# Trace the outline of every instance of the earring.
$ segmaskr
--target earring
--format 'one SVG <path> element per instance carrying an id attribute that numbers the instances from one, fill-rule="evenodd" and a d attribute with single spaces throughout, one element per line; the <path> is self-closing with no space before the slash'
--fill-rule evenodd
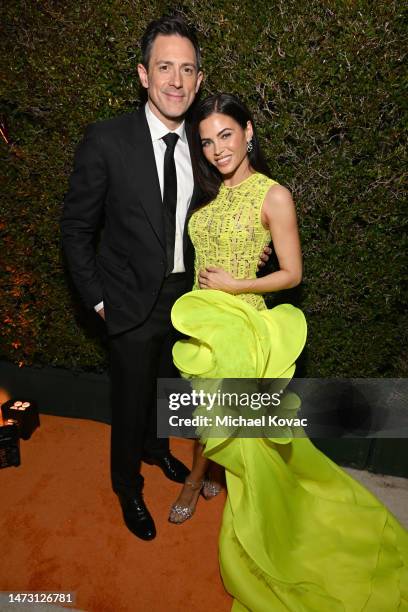
<path id="1" fill-rule="evenodd" d="M 247 143 L 247 151 L 248 153 L 252 152 L 253 148 L 253 142 L 252 137 Z"/>

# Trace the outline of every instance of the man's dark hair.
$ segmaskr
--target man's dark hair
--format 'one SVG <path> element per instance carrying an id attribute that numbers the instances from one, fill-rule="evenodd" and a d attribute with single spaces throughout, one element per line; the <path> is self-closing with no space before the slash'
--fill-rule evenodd
<path id="1" fill-rule="evenodd" d="M 142 63 L 148 70 L 152 46 L 157 35 L 177 35 L 189 39 L 194 48 L 196 56 L 197 70 L 201 69 L 201 55 L 200 50 L 194 29 L 190 26 L 180 14 L 173 15 L 165 15 L 160 18 L 149 23 L 141 40 Z"/>

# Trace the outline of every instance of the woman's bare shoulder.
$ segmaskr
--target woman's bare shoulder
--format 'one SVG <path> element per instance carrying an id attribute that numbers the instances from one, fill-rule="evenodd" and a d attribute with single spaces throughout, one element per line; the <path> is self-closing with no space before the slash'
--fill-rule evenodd
<path id="1" fill-rule="evenodd" d="M 294 204 L 292 196 L 290 191 L 285 187 L 277 183 L 272 184 L 266 193 L 263 208 L 263 212 L 274 212 L 275 214 L 279 211 L 283 213 L 286 211 L 292 211 L 294 208 Z"/>
<path id="2" fill-rule="evenodd" d="M 287 188 L 282 185 L 278 183 L 273 183 L 270 187 L 267 192 L 265 197 L 265 201 L 272 203 L 276 202 L 277 204 L 292 203 L 293 199 L 291 193 Z"/>

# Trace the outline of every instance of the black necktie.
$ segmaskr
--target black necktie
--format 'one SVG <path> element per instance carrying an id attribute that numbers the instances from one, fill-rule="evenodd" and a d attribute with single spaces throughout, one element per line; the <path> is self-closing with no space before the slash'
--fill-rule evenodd
<path id="1" fill-rule="evenodd" d="M 174 152 L 179 136 L 175 133 L 168 133 L 162 138 L 167 146 L 164 158 L 164 173 L 163 196 L 163 202 L 165 214 L 166 253 L 167 255 L 167 275 L 171 273 L 174 267 L 174 252 L 176 225 L 177 191 L 177 179 L 175 162 L 174 157 Z"/>

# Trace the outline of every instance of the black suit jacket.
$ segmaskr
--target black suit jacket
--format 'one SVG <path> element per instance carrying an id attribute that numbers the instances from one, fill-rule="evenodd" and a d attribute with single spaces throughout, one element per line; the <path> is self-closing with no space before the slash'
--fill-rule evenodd
<path id="1" fill-rule="evenodd" d="M 165 276 L 166 258 L 163 206 L 151 137 L 143 107 L 136 112 L 90 125 L 76 151 L 74 166 L 65 200 L 61 224 L 63 247 L 74 282 L 85 304 L 91 309 L 103 299 L 108 333 L 115 334 L 125 331 L 145 321 L 153 308 Z M 193 268 L 193 249 L 185 230 L 184 255 L 187 276 L 192 280 Z M 96 234 L 104 217 L 104 223 L 99 249 L 95 247 Z M 189 212 L 199 203 L 199 192 L 195 186 Z"/>

